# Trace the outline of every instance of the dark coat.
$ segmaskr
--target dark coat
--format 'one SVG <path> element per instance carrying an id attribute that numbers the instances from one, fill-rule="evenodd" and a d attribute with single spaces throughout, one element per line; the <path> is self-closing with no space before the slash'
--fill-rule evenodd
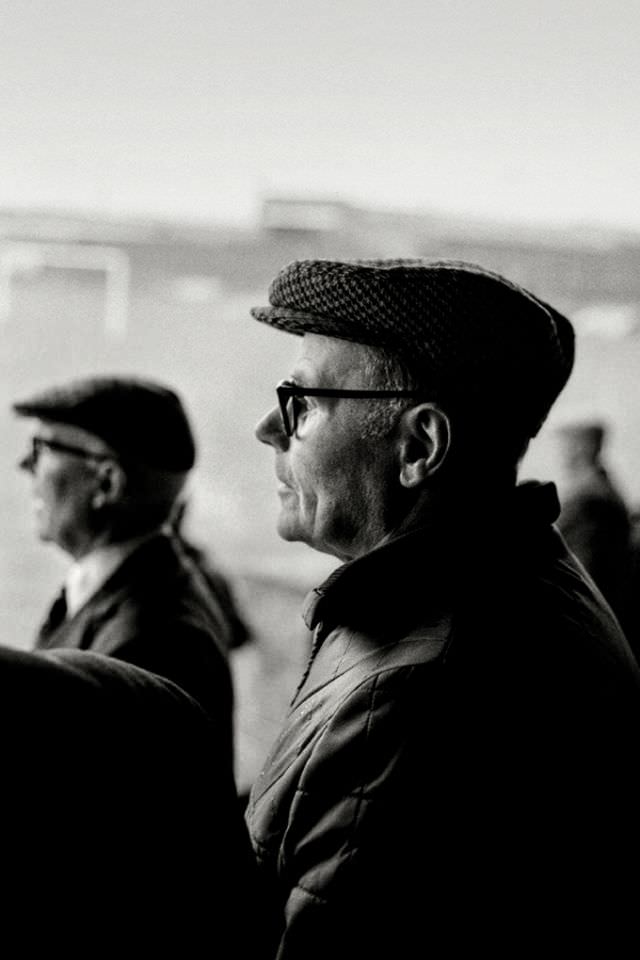
<path id="1" fill-rule="evenodd" d="M 254 846 L 281 922 L 280 960 L 498 955 L 580 955 L 585 942 L 594 948 L 599 931 L 613 938 L 625 923 L 624 893 L 637 891 L 637 771 L 640 689 L 637 667 L 611 613 L 581 573 L 551 523 L 559 510 L 554 489 L 527 485 L 494 516 L 460 520 L 465 533 L 436 541 L 433 532 L 414 531 L 340 568 L 310 598 L 304 619 L 315 632 L 314 655 L 279 737 L 252 792 L 247 817 Z"/>
<path id="2" fill-rule="evenodd" d="M 146 541 L 125 559 L 112 575 L 74 616 L 66 620 L 51 633 L 42 632 L 36 643 L 38 649 L 72 648 L 102 653 L 128 662 L 172 680 L 197 699 L 218 722 L 229 725 L 232 707 L 231 681 L 226 657 L 227 629 L 225 617 L 210 588 L 203 584 L 201 576 L 184 553 L 175 537 L 160 534 Z"/>
<path id="3" fill-rule="evenodd" d="M 7 955 L 78 957 L 125 956 L 226 957 L 228 942 L 238 944 L 238 956 L 262 956 L 252 938 L 260 929 L 254 858 L 240 812 L 227 751 L 227 737 L 192 699 L 170 682 L 112 658 L 80 651 L 29 653 L 0 648 L 1 810 L 3 834 L 0 880 L 3 938 Z"/>

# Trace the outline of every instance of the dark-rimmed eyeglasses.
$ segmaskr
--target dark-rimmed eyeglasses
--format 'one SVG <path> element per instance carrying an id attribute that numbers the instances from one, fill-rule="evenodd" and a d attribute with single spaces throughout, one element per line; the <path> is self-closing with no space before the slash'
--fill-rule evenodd
<path id="1" fill-rule="evenodd" d="M 306 396 L 343 398 L 350 399 L 389 399 L 407 397 L 424 397 L 424 393 L 413 390 L 381 390 L 322 388 L 305 387 L 285 380 L 277 384 L 276 390 L 284 431 L 288 437 L 292 437 L 296 432 L 300 410 L 299 399 Z"/>
<path id="2" fill-rule="evenodd" d="M 52 451 L 80 457 L 89 460 L 95 460 L 100 461 L 114 458 L 111 454 L 99 453 L 80 447 L 52 440 L 36 435 L 31 438 L 29 450 L 25 456 L 20 462 L 19 466 L 24 469 L 33 472 L 36 467 L 43 450 L 48 449 Z"/>

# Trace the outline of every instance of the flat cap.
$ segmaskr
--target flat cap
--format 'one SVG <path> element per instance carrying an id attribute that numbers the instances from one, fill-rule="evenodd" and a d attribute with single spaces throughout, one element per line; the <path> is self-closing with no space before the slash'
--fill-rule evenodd
<path id="1" fill-rule="evenodd" d="M 571 372 L 574 360 L 574 330 L 569 320 L 542 300 L 511 281 L 476 264 L 453 260 L 394 259 L 341 261 L 321 260 L 294 261 L 283 268 L 269 287 L 270 306 L 252 308 L 254 318 L 294 334 L 315 333 L 381 348 L 402 359 L 434 388 L 434 399 L 457 391 L 473 397 L 502 395 L 528 436 L 536 434 Z"/>
<path id="2" fill-rule="evenodd" d="M 102 439 L 118 456 L 143 465 L 171 472 L 186 472 L 194 466 L 196 454 L 195 441 L 189 421 L 181 400 L 174 391 L 156 382 L 134 377 L 111 376 L 107 377 L 87 377 L 45 390 L 11 406 L 15 414 L 79 427 Z"/>

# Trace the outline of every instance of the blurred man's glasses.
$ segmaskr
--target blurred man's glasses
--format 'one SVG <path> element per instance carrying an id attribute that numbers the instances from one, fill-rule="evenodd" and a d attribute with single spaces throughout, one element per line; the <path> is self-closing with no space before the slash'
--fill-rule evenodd
<path id="1" fill-rule="evenodd" d="M 297 428 L 298 418 L 302 408 L 300 400 L 306 396 L 363 399 L 377 399 L 425 396 L 424 394 L 413 390 L 380 390 L 317 388 L 304 387 L 286 380 L 280 382 L 276 387 L 277 394 L 284 431 L 289 438 L 295 434 Z"/>
<path id="2" fill-rule="evenodd" d="M 54 440 L 50 440 L 36 435 L 31 438 L 29 451 L 26 455 L 20 462 L 20 467 L 26 470 L 33 472 L 36 467 L 43 450 L 48 449 L 52 451 L 75 456 L 91 460 L 98 460 L 113 459 L 112 455 L 94 452 L 81 447 L 65 444 Z"/>

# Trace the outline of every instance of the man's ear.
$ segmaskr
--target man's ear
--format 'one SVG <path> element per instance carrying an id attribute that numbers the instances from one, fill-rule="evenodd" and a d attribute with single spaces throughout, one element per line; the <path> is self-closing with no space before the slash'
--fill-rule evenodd
<path id="1" fill-rule="evenodd" d="M 448 454 L 451 442 L 451 426 L 448 416 L 437 406 L 432 403 L 423 403 L 406 410 L 401 420 L 399 449 L 400 455 L 400 483 L 407 489 L 416 488 L 440 469 Z"/>
<path id="2" fill-rule="evenodd" d="M 98 510 L 117 502 L 123 497 L 126 486 L 126 476 L 120 464 L 111 460 L 104 460 L 96 467 L 96 483 L 91 503 L 94 509 Z"/>

